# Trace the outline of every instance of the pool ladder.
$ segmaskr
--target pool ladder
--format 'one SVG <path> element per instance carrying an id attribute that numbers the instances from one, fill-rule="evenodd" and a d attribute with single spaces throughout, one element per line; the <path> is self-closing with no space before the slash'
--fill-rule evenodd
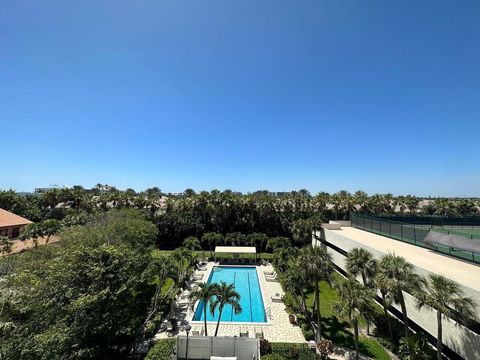
<path id="1" fill-rule="evenodd" d="M 273 316 L 272 314 L 271 307 L 268 307 L 266 310 L 266 314 L 269 320 L 273 320 Z"/>

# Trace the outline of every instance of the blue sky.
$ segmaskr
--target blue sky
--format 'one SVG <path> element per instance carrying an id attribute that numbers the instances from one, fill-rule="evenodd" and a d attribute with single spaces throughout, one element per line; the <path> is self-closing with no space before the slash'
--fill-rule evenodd
<path id="1" fill-rule="evenodd" d="M 390 192 L 397 194 L 480 196 L 480 1 L 340 1 L 336 0 L 290 1 L 178 1 L 82 1 L 5 1 L 0 8 L 0 150 L 2 157 L 0 188 L 12 188 L 23 191 L 51 184 L 92 186 L 99 182 L 141 190 L 152 185 L 173 192 L 185 189 L 286 190 L 306 188 L 313 192 L 363 189 L 368 192 Z"/>

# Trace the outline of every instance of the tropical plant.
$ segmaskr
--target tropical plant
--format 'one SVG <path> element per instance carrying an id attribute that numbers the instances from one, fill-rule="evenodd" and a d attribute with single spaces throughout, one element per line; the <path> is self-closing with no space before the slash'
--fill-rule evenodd
<path id="1" fill-rule="evenodd" d="M 364 286 L 369 287 L 373 287 L 373 280 L 375 276 L 377 268 L 377 263 L 372 254 L 367 250 L 361 247 L 357 247 L 350 250 L 346 257 L 346 268 L 348 273 L 354 277 L 361 276 L 362 280 Z M 367 326 L 367 334 L 370 335 L 370 322 L 368 317 L 366 318 Z"/>
<path id="2" fill-rule="evenodd" d="M 308 246 L 300 250 L 298 262 L 304 267 L 306 272 L 313 282 L 314 290 L 315 288 L 314 312 L 316 315 L 316 323 L 317 325 L 316 338 L 318 342 L 322 337 L 321 311 L 320 308 L 320 300 L 319 281 L 323 279 L 330 283 L 331 275 L 333 272 L 333 265 L 331 260 L 331 256 L 327 251 L 327 250 L 318 246 Z"/>
<path id="3" fill-rule="evenodd" d="M 204 325 L 205 331 L 205 336 L 208 336 L 207 329 L 207 306 L 213 295 L 215 290 L 218 289 L 212 284 L 201 283 L 196 290 L 190 293 L 189 298 L 192 302 L 193 307 L 196 301 L 203 302 Z"/>
<path id="4" fill-rule="evenodd" d="M 405 335 L 406 339 L 409 335 L 409 327 L 408 316 L 403 292 L 413 292 L 418 288 L 420 277 L 414 273 L 413 265 L 406 261 L 405 258 L 393 254 L 389 254 L 382 257 L 379 261 L 377 282 L 381 284 L 381 286 L 393 295 L 393 299 L 400 304 L 402 311 Z"/>
<path id="5" fill-rule="evenodd" d="M 377 263 L 372 254 L 372 253 L 365 249 L 360 247 L 350 249 L 346 257 L 346 268 L 348 273 L 355 277 L 361 276 L 362 280 L 364 286 L 369 286 L 374 278 L 377 270 Z"/>
<path id="6" fill-rule="evenodd" d="M 201 250 L 201 246 L 200 242 L 197 237 L 193 236 L 190 236 L 185 239 L 182 245 L 186 248 L 192 251 Z"/>
<path id="7" fill-rule="evenodd" d="M 399 343 L 398 352 L 403 360 L 427 360 L 432 359 L 428 351 L 429 349 L 428 341 L 426 339 L 421 333 L 417 333 L 406 338 L 405 337 L 401 338 Z"/>
<path id="8" fill-rule="evenodd" d="M 476 318 L 476 309 L 477 305 L 474 299 L 466 296 L 458 283 L 443 276 L 431 273 L 427 279 L 422 279 L 421 285 L 414 293 L 417 308 L 421 309 L 426 306 L 433 310 L 436 310 L 437 316 L 437 359 L 441 360 L 442 356 L 443 342 L 442 343 L 443 333 L 442 318 L 450 319 L 458 323 L 465 324 Z"/>
<path id="9" fill-rule="evenodd" d="M 210 311 L 213 315 L 218 306 L 218 318 L 215 332 L 214 336 L 217 336 L 221 319 L 222 313 L 225 305 L 231 305 L 235 314 L 241 313 L 242 309 L 240 305 L 240 297 L 239 293 L 234 290 L 235 289 L 234 284 L 228 284 L 222 281 L 218 284 L 213 284 L 212 293 L 212 297 L 210 303 Z"/>
<path id="10" fill-rule="evenodd" d="M 13 242 L 7 237 L 3 236 L 0 236 L 0 253 L 5 253 L 3 254 L 10 253 L 12 250 Z"/>
<path id="11" fill-rule="evenodd" d="M 218 233 L 212 232 L 203 234 L 201 241 L 204 247 L 208 247 L 210 252 L 210 256 L 213 257 L 213 250 L 217 245 L 222 243 L 223 241 L 223 235 Z"/>
<path id="12" fill-rule="evenodd" d="M 338 302 L 334 306 L 334 310 L 338 312 L 339 317 L 344 318 L 349 320 L 353 326 L 354 331 L 355 353 L 355 359 L 359 359 L 359 321 L 361 317 L 371 311 L 371 307 L 370 302 L 373 295 L 373 291 L 367 288 L 352 278 L 348 278 L 335 284 L 339 298 Z"/>
<path id="13" fill-rule="evenodd" d="M 283 273 L 287 270 L 290 260 L 294 258 L 296 253 L 295 249 L 291 248 L 277 248 L 273 253 L 273 257 L 272 261 L 275 267 Z"/>

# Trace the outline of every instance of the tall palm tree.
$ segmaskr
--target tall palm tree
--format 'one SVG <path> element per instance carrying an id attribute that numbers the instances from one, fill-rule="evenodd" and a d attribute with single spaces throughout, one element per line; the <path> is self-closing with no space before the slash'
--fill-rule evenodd
<path id="1" fill-rule="evenodd" d="M 394 343 L 392 328 L 391 321 L 390 317 L 388 313 L 388 308 L 391 304 L 392 300 L 392 295 L 388 288 L 389 282 L 384 277 L 377 273 L 375 279 L 375 284 L 376 288 L 380 291 L 382 299 L 382 305 L 385 319 L 388 326 L 389 333 L 391 342 Z"/>
<path id="2" fill-rule="evenodd" d="M 219 328 L 221 318 L 223 310 L 225 305 L 231 305 L 235 314 L 241 313 L 242 309 L 240 305 L 240 297 L 239 293 L 234 290 L 234 284 L 227 284 L 223 281 L 218 284 L 213 284 L 212 293 L 213 294 L 210 303 L 210 310 L 213 315 L 217 306 L 219 310 L 218 319 L 214 336 L 217 336 Z"/>
<path id="3" fill-rule="evenodd" d="M 416 305 L 418 309 L 422 309 L 425 305 L 437 311 L 437 359 L 441 360 L 443 347 L 442 338 L 442 317 L 449 318 L 458 323 L 467 323 L 476 318 L 476 303 L 474 299 L 465 296 L 463 291 L 458 283 L 441 275 L 435 274 L 430 274 L 428 279 L 422 279 L 420 288 L 415 291 Z"/>
<path id="4" fill-rule="evenodd" d="M 204 306 L 203 307 L 204 322 L 205 332 L 205 336 L 208 336 L 207 329 L 207 309 L 208 303 L 211 299 L 215 289 L 213 284 L 200 283 L 196 290 L 189 294 L 189 299 L 193 301 L 193 305 L 197 301 L 203 302 Z"/>
<path id="5" fill-rule="evenodd" d="M 180 283 L 183 279 L 185 270 L 186 270 L 188 266 L 191 262 L 193 258 L 193 252 L 188 249 L 184 247 L 180 247 L 180 248 L 175 249 L 172 254 L 172 258 L 175 260 L 177 268 L 177 282 Z"/>
<path id="6" fill-rule="evenodd" d="M 355 277 L 360 275 L 362 278 L 363 285 L 366 286 L 372 281 L 376 273 L 377 269 L 377 263 L 373 256 L 371 252 L 363 248 L 358 247 L 350 250 L 347 255 L 346 260 L 346 269 L 351 275 Z"/>
<path id="7" fill-rule="evenodd" d="M 304 289 L 310 286 L 310 283 L 304 267 L 296 261 L 289 267 L 287 269 L 284 274 L 284 285 L 296 299 L 299 295 L 301 299 L 301 306 L 303 314 L 307 317 L 309 316 L 307 308 L 306 301 L 305 293 Z"/>
<path id="8" fill-rule="evenodd" d="M 358 247 L 350 250 L 347 255 L 346 260 L 346 268 L 349 274 L 350 274 L 354 277 L 361 276 L 364 287 L 372 287 L 374 278 L 377 270 L 377 263 L 372 254 L 367 250 L 363 248 Z M 370 334 L 370 322 L 367 318 L 367 334 Z"/>
<path id="9" fill-rule="evenodd" d="M 315 293 L 315 299 L 314 301 L 316 309 L 316 317 L 317 327 L 316 337 L 318 342 L 322 337 L 321 315 L 320 304 L 319 281 L 324 279 L 330 282 L 331 275 L 333 272 L 333 267 L 331 259 L 331 255 L 327 252 L 327 250 L 318 246 L 308 246 L 300 250 L 298 261 L 304 266 L 306 273 L 310 276 L 314 283 Z"/>
<path id="10" fill-rule="evenodd" d="M 373 295 L 373 291 L 367 288 L 352 278 L 348 278 L 347 280 L 343 280 L 336 284 L 339 298 L 338 302 L 334 306 L 334 310 L 338 312 L 339 317 L 348 319 L 352 323 L 354 330 L 355 354 L 355 359 L 358 360 L 359 356 L 358 344 L 359 342 L 359 332 L 358 325 L 360 318 L 369 312 L 371 307 L 370 300 Z"/>
<path id="11" fill-rule="evenodd" d="M 420 277 L 414 273 L 413 266 L 402 257 L 394 254 L 389 254 L 382 257 L 379 263 L 378 274 L 378 281 L 392 294 L 394 299 L 400 304 L 403 316 L 404 329 L 406 339 L 409 335 L 409 325 L 407 313 L 403 292 L 414 291 L 418 288 Z"/>

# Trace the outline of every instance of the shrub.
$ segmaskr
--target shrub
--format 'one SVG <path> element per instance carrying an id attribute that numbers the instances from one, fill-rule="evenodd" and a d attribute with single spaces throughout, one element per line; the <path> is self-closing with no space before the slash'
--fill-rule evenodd
<path id="1" fill-rule="evenodd" d="M 261 359 L 264 360 L 287 360 L 287 358 L 282 356 L 279 354 L 267 354 L 269 355 L 262 356 Z"/>
<path id="2" fill-rule="evenodd" d="M 282 357 L 280 358 L 291 360 L 313 360 L 320 359 L 320 356 L 311 351 L 307 345 L 303 344 L 278 343 L 277 343 L 272 343 L 272 355 L 278 355 Z"/>
<path id="3" fill-rule="evenodd" d="M 260 342 L 260 352 L 261 356 L 266 355 L 272 353 L 272 347 L 268 341 L 269 340 L 263 339 L 261 339 Z"/>
<path id="4" fill-rule="evenodd" d="M 162 339 L 156 342 L 154 346 L 150 350 L 146 356 L 144 360 L 166 360 L 171 359 L 175 349 L 176 338 L 169 338 L 167 339 Z"/>

